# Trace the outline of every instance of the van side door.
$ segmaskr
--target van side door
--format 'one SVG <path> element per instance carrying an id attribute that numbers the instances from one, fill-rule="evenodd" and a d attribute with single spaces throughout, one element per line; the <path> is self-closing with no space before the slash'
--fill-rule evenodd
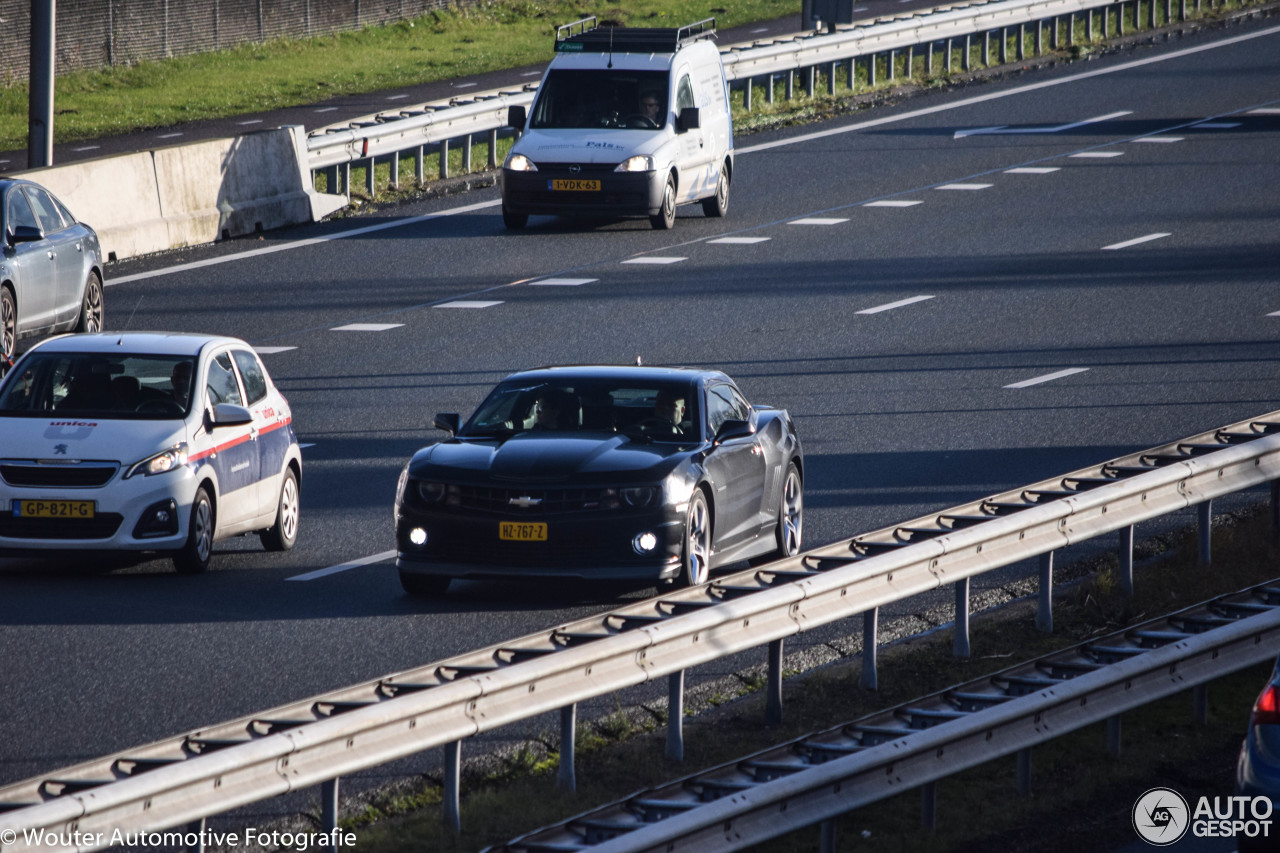
<path id="1" fill-rule="evenodd" d="M 706 148 L 703 128 L 680 130 L 678 122 L 683 108 L 699 106 L 692 81 L 689 67 L 685 64 L 678 73 L 674 110 L 677 123 L 677 166 L 679 177 L 677 201 L 682 203 L 696 199 L 706 194 L 700 186 L 710 160 L 711 152 Z"/>

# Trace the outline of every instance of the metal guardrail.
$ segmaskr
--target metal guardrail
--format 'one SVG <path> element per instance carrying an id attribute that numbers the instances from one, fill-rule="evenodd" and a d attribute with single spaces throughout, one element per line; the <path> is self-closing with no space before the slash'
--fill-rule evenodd
<path id="1" fill-rule="evenodd" d="M 754 754 L 648 790 L 489 849 L 485 853 L 659 853 L 735 851 L 824 821 L 915 788 L 921 788 L 923 823 L 936 823 L 936 780 L 1018 751 L 1018 788 L 1030 790 L 1030 747 L 1107 719 L 1108 752 L 1120 754 L 1120 713 L 1195 687 L 1197 716 L 1207 718 L 1206 682 L 1275 657 L 1280 649 L 1280 588 L 1264 585 L 1134 626 L 883 711 Z M 833 823 L 822 834 L 824 852 L 835 849 Z"/>
<path id="2" fill-rule="evenodd" d="M 446 814 L 456 826 L 460 745 L 463 738 L 550 711 L 562 711 L 561 779 L 572 782 L 574 703 L 668 676 L 672 699 L 668 733 L 669 755 L 682 752 L 683 675 L 685 668 L 769 644 L 770 697 L 781 703 L 781 640 L 809 628 L 864 614 L 864 676 L 874 681 L 876 608 L 950 583 L 956 586 L 956 648 L 968 645 L 968 577 L 1042 555 L 1039 623 L 1052 626 L 1052 551 L 1113 530 L 1130 531 L 1134 524 L 1199 503 L 1206 550 L 1210 500 L 1218 496 L 1272 482 L 1273 513 L 1280 470 L 1280 412 L 1273 413 L 817 549 L 797 556 L 480 650 L 0 788 L 0 853 L 35 848 L 24 841 L 23 828 L 87 834 L 171 828 L 285 792 L 323 783 L 327 801 L 335 802 L 337 777 L 446 744 Z M 1132 551 L 1122 555 L 1122 582 L 1132 588 Z"/>
<path id="3" fill-rule="evenodd" d="M 1087 38 L 1093 39 L 1095 13 L 1101 11 L 1102 37 L 1109 37 L 1110 11 L 1116 10 L 1117 35 L 1125 34 L 1126 11 L 1131 9 L 1132 27 L 1142 29 L 1142 5 L 1148 9 L 1147 28 L 1156 27 L 1158 3 L 1163 5 L 1165 23 L 1175 19 L 1173 0 L 980 0 L 862 24 L 844 25 L 829 33 L 803 33 L 762 43 L 731 45 L 720 52 L 729 84 L 744 91 L 744 108 L 751 110 L 753 81 L 766 78 L 768 100 L 773 101 L 773 77 L 786 73 L 788 98 L 793 92 L 795 73 L 807 72 L 806 90 L 812 97 L 818 69 L 826 67 L 828 92 L 835 94 L 838 64 L 849 63 L 846 79 L 853 88 L 855 62 L 866 59 L 868 84 L 875 85 L 878 66 L 892 80 L 901 55 L 909 68 L 916 48 L 927 51 L 928 71 L 932 74 L 935 45 L 942 46 L 946 71 L 953 69 L 955 53 L 960 50 L 962 68 L 969 70 L 972 36 L 983 37 L 983 63 L 989 63 L 991 33 L 1000 32 L 1000 62 L 1007 61 L 1008 31 L 1018 28 L 1017 59 L 1023 59 L 1026 26 L 1035 25 L 1035 54 L 1043 51 L 1042 31 L 1046 22 L 1052 22 L 1051 48 L 1060 47 L 1059 20 L 1068 19 L 1068 40 L 1073 40 L 1077 15 L 1087 15 Z M 448 152 L 451 141 L 463 144 L 464 170 L 470 171 L 472 136 L 488 133 L 488 168 L 495 168 L 498 133 L 506 129 L 507 107 L 532 105 L 537 83 L 480 92 L 469 97 L 429 102 L 311 131 L 307 144 L 312 172 L 329 170 L 331 193 L 336 183 L 350 189 L 350 164 L 391 156 L 397 164 L 401 153 L 414 153 L 418 180 L 423 181 L 424 150 L 428 146 L 440 146 L 440 178 L 448 177 Z M 1177 19 L 1187 18 L 1187 0 L 1177 0 Z M 365 175 L 369 191 L 373 193 L 373 168 Z M 347 166 L 346 178 L 338 179 L 337 166 Z"/>

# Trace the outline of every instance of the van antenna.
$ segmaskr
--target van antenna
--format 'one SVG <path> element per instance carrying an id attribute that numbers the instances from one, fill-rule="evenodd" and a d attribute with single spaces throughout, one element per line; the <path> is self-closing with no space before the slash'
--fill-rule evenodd
<path id="1" fill-rule="evenodd" d="M 609 57 L 607 65 L 608 70 L 612 68 L 613 35 L 615 27 L 610 26 L 610 38 Z"/>

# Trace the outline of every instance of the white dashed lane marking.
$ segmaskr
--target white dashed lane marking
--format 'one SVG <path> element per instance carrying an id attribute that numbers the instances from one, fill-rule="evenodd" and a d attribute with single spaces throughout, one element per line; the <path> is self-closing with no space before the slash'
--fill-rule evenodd
<path id="1" fill-rule="evenodd" d="M 289 581 L 308 581 L 324 577 L 351 569 L 389 560 L 395 558 L 397 553 L 394 549 L 359 559 L 296 576 L 285 578 Z"/>
<path id="2" fill-rule="evenodd" d="M 298 445 L 300 450 L 310 448 L 316 446 L 315 443 L 301 443 Z"/>
<path id="3" fill-rule="evenodd" d="M 254 348 L 257 353 L 261 355 L 266 355 L 275 354 L 296 349 L 298 348 L 294 346 L 256 346 Z"/>
<path id="4" fill-rule="evenodd" d="M 486 308 L 502 304 L 502 301 L 484 300 L 457 300 L 433 306 L 437 308 L 478 309 Z"/>
<path id="5" fill-rule="evenodd" d="M 407 94 L 399 94 L 395 95 L 389 96 L 388 95 L 387 100 L 392 101 L 397 100 L 406 99 L 410 96 Z"/>
<path id="6" fill-rule="evenodd" d="M 1071 368 L 1004 386 L 1003 387 L 1007 389 L 1019 389 L 1055 380 L 1088 371 L 1088 368 Z"/>
<path id="7" fill-rule="evenodd" d="M 989 188 L 994 185 L 985 183 L 952 183 L 935 187 L 936 190 L 945 190 L 974 191 L 981 190 Z"/>
<path id="8" fill-rule="evenodd" d="M 183 136 L 183 132 L 174 132 L 160 135 L 156 138 L 163 139 L 168 139 L 175 138 Z"/>
<path id="9" fill-rule="evenodd" d="M 73 149 L 77 152 L 84 152 L 89 151 L 96 150 L 101 147 L 97 145 L 91 145 Z"/>
<path id="10" fill-rule="evenodd" d="M 1061 167 L 1019 167 L 1011 169 L 1005 170 L 1005 174 L 1033 174 L 1037 175 L 1053 173 L 1060 170 Z"/>
<path id="11" fill-rule="evenodd" d="M 1233 129 L 1241 126 L 1241 122 L 1203 122 L 1192 126 L 1191 130 L 1200 129 Z"/>
<path id="12" fill-rule="evenodd" d="M 820 217 L 808 217 L 800 219 L 792 220 L 787 224 L 796 225 L 829 226 L 847 222 L 848 218 Z"/>
<path id="13" fill-rule="evenodd" d="M 237 122 L 238 125 L 243 126 L 253 125 L 262 123 L 264 121 L 261 119 L 255 119 L 253 120 L 249 120 Z"/>
<path id="14" fill-rule="evenodd" d="M 624 264 L 638 264 L 661 265 L 678 263 L 688 259 L 684 257 L 660 256 L 645 256 L 627 259 L 620 262 Z"/>
<path id="15" fill-rule="evenodd" d="M 1280 115 L 1280 108 L 1258 108 L 1247 112 L 1246 115 Z"/>
<path id="16" fill-rule="evenodd" d="M 399 323 L 391 324 L 359 323 L 354 323 L 330 329 L 335 331 L 380 332 L 400 327 L 404 325 Z"/>
<path id="17" fill-rule="evenodd" d="M 891 310 L 935 298 L 933 295 L 921 295 L 862 310 L 857 312 L 859 314 L 869 315 Z"/>
<path id="18" fill-rule="evenodd" d="M 1110 158 L 1122 156 L 1124 152 L 1120 151 L 1088 151 L 1068 155 L 1072 158 Z"/>
<path id="19" fill-rule="evenodd" d="M 1139 138 L 1132 141 L 1139 143 L 1174 143 L 1183 141 L 1184 137 L 1166 136 L 1149 136 Z"/>
<path id="20" fill-rule="evenodd" d="M 921 200 L 880 200 L 867 203 L 863 207 L 903 208 L 921 204 Z"/>
<path id="21" fill-rule="evenodd" d="M 337 110 L 337 107 L 326 107 L 315 110 L 316 113 L 325 113 Z"/>
<path id="22" fill-rule="evenodd" d="M 1165 232 L 1161 232 L 1147 235 L 1118 243 L 1104 246 L 1102 250 L 1115 250 L 1127 248 L 1136 245 L 1170 236 L 1172 234 Z"/>
<path id="23" fill-rule="evenodd" d="M 476 82 L 466 82 L 453 85 L 453 88 L 469 88 L 478 85 Z"/>
<path id="24" fill-rule="evenodd" d="M 598 281 L 598 279 L 592 278 L 554 278 L 554 277 L 531 282 L 530 285 L 541 286 L 580 286 Z"/>
<path id="25" fill-rule="evenodd" d="M 1267 316 L 1280 317 L 1280 311 L 1275 311 L 1277 312 L 1272 312 L 1267 315 Z"/>
<path id="26" fill-rule="evenodd" d="M 718 244 L 741 245 L 755 244 L 768 241 L 770 237 L 725 237 L 706 241 L 710 244 Z"/>

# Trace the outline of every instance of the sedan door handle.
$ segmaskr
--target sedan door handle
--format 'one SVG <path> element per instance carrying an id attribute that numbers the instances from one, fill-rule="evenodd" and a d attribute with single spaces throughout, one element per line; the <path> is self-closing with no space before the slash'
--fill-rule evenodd
<path id="1" fill-rule="evenodd" d="M 49 259 L 54 259 L 56 254 L 52 251 L 48 251 L 47 254 Z"/>

